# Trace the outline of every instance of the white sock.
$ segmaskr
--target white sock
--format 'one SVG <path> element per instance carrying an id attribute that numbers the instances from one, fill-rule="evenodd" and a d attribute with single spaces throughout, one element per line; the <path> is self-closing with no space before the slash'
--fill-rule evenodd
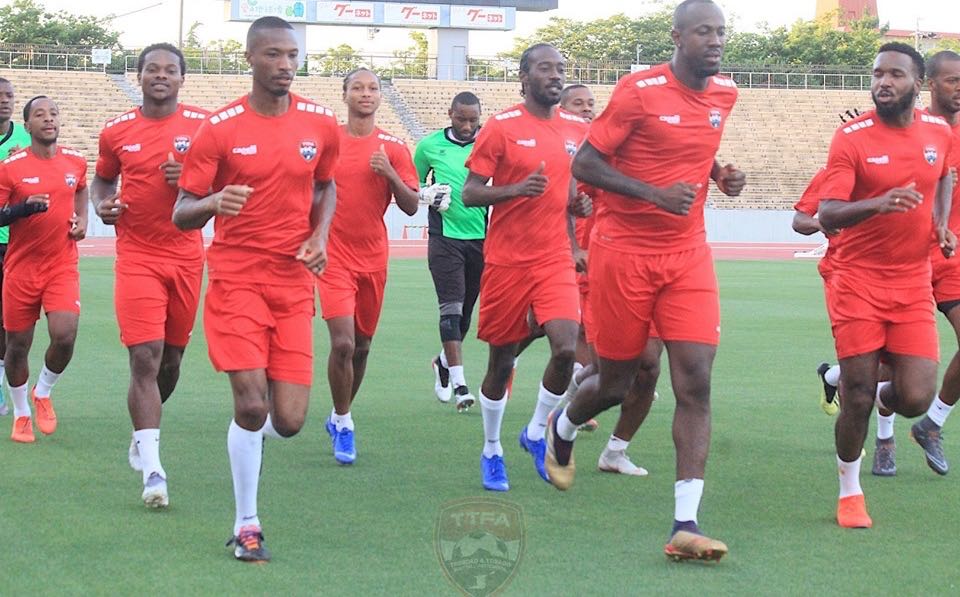
<path id="1" fill-rule="evenodd" d="M 260 526 L 257 509 L 257 495 L 262 458 L 263 436 L 260 431 L 250 431 L 242 428 L 232 420 L 228 432 L 227 444 L 233 481 L 236 509 L 234 536 L 238 535 L 242 526 L 253 525 Z"/>
<path id="2" fill-rule="evenodd" d="M 345 429 L 352 431 L 354 431 L 354 424 L 352 420 L 352 416 L 350 412 L 343 415 L 339 415 L 333 410 L 331 416 L 331 421 L 335 426 L 338 431 Z"/>
<path id="3" fill-rule="evenodd" d="M 14 417 L 31 416 L 31 410 L 27 395 L 28 389 L 28 382 L 18 387 L 9 386 L 11 399 L 14 405 Z"/>
<path id="4" fill-rule="evenodd" d="M 464 370 L 465 368 L 461 365 L 449 367 L 450 382 L 453 388 L 466 385 Z"/>
<path id="5" fill-rule="evenodd" d="M 611 435 L 608 441 L 607 448 L 605 448 L 609 451 L 625 451 L 628 447 L 630 442 L 619 438 L 614 435 Z"/>
<path id="6" fill-rule="evenodd" d="M 564 409 L 559 416 L 557 420 L 557 433 L 561 439 L 568 441 L 574 441 L 577 435 L 578 425 L 575 424 L 568 418 L 566 409 Z"/>
<path id="7" fill-rule="evenodd" d="M 270 414 L 268 413 L 266 420 L 263 426 L 260 431 L 266 437 L 273 438 L 282 439 L 285 437 L 278 433 L 272 423 L 272 419 Z"/>
<path id="8" fill-rule="evenodd" d="M 839 498 L 842 498 L 854 495 L 859 495 L 863 493 L 860 483 L 860 469 L 862 456 L 851 462 L 844 462 L 838 455 L 837 460 L 840 488 Z"/>
<path id="9" fill-rule="evenodd" d="M 575 362 L 574 367 L 573 374 L 566 390 L 561 399 L 556 407 L 557 410 L 562 410 L 572 401 L 576 394 L 580 384 L 578 378 L 578 374 L 584 367 L 580 364 Z"/>
<path id="10" fill-rule="evenodd" d="M 545 388 L 542 382 L 539 384 L 538 399 L 532 417 L 527 426 L 527 437 L 532 441 L 539 441 L 543 439 L 545 434 L 548 414 L 553 411 L 560 401 L 563 396 L 554 394 Z"/>
<path id="11" fill-rule="evenodd" d="M 445 368 L 449 368 L 449 366 L 447 358 L 444 350 L 442 347 L 439 356 L 440 364 Z"/>
<path id="12" fill-rule="evenodd" d="M 887 381 L 879 382 L 878 381 L 875 399 L 875 404 L 885 410 L 892 410 L 882 403 L 881 396 L 881 391 L 885 388 L 890 385 L 891 382 Z"/>
<path id="13" fill-rule="evenodd" d="M 143 482 L 146 483 L 151 473 L 157 472 L 166 480 L 166 475 L 165 471 L 162 467 L 160 460 L 159 452 L 160 430 L 155 428 L 151 429 L 134 430 L 133 435 L 135 440 L 142 464 L 142 468 Z"/>
<path id="14" fill-rule="evenodd" d="M 503 415 L 505 410 L 506 403 L 506 399 L 496 400 L 490 400 L 480 391 L 480 398 L 481 410 L 483 418 L 483 425 L 485 442 L 483 449 L 483 456 L 488 458 L 494 456 L 503 456 L 503 451 L 500 441 L 500 433 Z"/>
<path id="15" fill-rule="evenodd" d="M 675 520 L 681 522 L 691 521 L 697 523 L 698 510 L 702 496 L 704 485 L 704 479 L 685 479 L 675 482 Z"/>
<path id="16" fill-rule="evenodd" d="M 0 387 L 2 387 L 2 383 L 6 380 L 5 371 L 5 363 L 3 359 L 0 359 Z"/>
<path id="17" fill-rule="evenodd" d="M 840 374 L 840 369 L 839 365 L 833 365 L 825 372 L 824 376 L 824 380 L 829 384 L 835 387 L 839 386 Z"/>
<path id="18" fill-rule="evenodd" d="M 61 374 L 55 373 L 51 371 L 44 365 L 42 368 L 37 381 L 35 391 L 35 395 L 40 398 L 44 398 L 49 397 L 52 389 L 60 377 Z"/>
<path id="19" fill-rule="evenodd" d="M 877 412 L 877 439 L 882 440 L 887 440 L 894 436 L 894 421 L 896 416 L 895 412 L 888 416 L 884 416 Z"/>
<path id="20" fill-rule="evenodd" d="M 939 394 L 932 403 L 927 412 L 927 416 L 936 424 L 941 427 L 945 424 L 946 420 L 950 413 L 954 405 L 948 405 L 942 401 Z"/>

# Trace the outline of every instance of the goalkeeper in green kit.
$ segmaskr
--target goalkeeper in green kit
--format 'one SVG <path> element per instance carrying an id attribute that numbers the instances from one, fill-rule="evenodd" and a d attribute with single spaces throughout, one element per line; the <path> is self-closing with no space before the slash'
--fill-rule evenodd
<path id="1" fill-rule="evenodd" d="M 414 160 L 422 186 L 431 185 L 420 193 L 430 205 L 428 216 L 429 220 L 428 263 L 438 297 L 440 317 L 439 325 L 442 348 L 438 356 L 433 359 L 436 397 L 444 404 L 455 398 L 458 412 L 465 412 L 476 402 L 466 383 L 463 364 L 462 342 L 469 328 L 472 312 L 478 296 L 483 265 L 483 245 L 487 223 L 487 207 L 465 207 L 461 199 L 461 191 L 468 173 L 464 164 L 472 149 L 480 122 L 481 106 L 477 96 L 469 92 L 461 92 L 454 97 L 449 112 L 451 126 L 435 132 L 421 140 L 416 149 Z"/>

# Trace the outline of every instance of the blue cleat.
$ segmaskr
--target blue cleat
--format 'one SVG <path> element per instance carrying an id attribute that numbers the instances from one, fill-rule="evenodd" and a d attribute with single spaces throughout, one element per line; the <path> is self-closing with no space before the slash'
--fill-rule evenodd
<path id="1" fill-rule="evenodd" d="M 484 488 L 491 491 L 509 491 L 509 484 L 504 461 L 502 456 L 496 456 L 488 457 L 481 456 L 481 475 Z"/>
<path id="2" fill-rule="evenodd" d="M 325 422 L 325 427 L 326 431 L 330 437 L 332 444 L 335 440 L 336 434 L 336 428 L 330 417 L 328 417 Z"/>
<path id="3" fill-rule="evenodd" d="M 333 440 L 333 446 L 334 456 L 337 462 L 343 465 L 350 465 L 356 460 L 356 452 L 354 438 L 354 431 L 344 428 L 335 431 L 335 436 Z"/>
<path id="4" fill-rule="evenodd" d="M 527 427 L 524 427 L 519 436 L 519 443 L 522 448 L 530 454 L 533 458 L 535 468 L 540 477 L 545 481 L 549 483 L 549 479 L 546 472 L 545 467 L 546 442 L 545 438 L 538 441 L 529 440 L 527 436 Z"/>

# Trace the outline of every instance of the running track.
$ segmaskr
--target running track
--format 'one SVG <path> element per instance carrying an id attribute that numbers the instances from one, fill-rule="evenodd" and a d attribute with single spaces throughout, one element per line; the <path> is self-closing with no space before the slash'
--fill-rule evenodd
<path id="1" fill-rule="evenodd" d="M 816 248 L 817 244 L 767 243 L 711 243 L 715 258 L 719 260 L 788 260 L 794 258 L 794 252 Z M 78 244 L 79 252 L 82 257 L 95 256 L 115 256 L 115 237 L 94 237 L 85 239 Z M 402 240 L 391 242 L 390 249 L 391 256 L 396 258 L 419 259 L 425 259 L 427 251 L 427 241 Z"/>

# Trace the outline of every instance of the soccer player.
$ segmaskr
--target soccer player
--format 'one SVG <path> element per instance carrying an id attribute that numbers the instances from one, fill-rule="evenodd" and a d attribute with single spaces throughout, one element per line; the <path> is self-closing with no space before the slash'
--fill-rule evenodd
<path id="1" fill-rule="evenodd" d="M 50 396 L 51 391 L 72 358 L 79 318 L 80 304 L 77 241 L 85 237 L 87 222 L 86 162 L 81 153 L 57 144 L 60 127 L 59 111 L 54 101 L 46 96 L 38 96 L 28 101 L 23 110 L 25 126 L 31 137 L 31 146 L 8 157 L 0 168 L 0 204 L 8 205 L 42 198 L 48 207 L 45 213 L 12 223 L 8 253 L 4 258 L 3 318 L 7 334 L 6 374 L 14 407 L 13 441 L 27 443 L 35 442 L 27 390 L 29 371 L 28 357 L 41 308 L 46 313 L 50 344 L 45 354 L 44 363 L 31 395 L 36 410 L 37 426 L 46 436 L 55 433 L 57 420 Z"/>
<path id="2" fill-rule="evenodd" d="M 573 257 L 576 242 L 568 232 L 568 205 L 576 195 L 570 169 L 570 159 L 587 131 L 585 120 L 557 109 L 565 77 L 565 60 L 550 44 L 536 44 L 526 49 L 521 56 L 519 73 L 524 101 L 488 119 L 466 164 L 470 171 L 463 190 L 463 202 L 469 206 L 494 206 L 484 249 L 485 267 L 481 283 L 478 336 L 489 345 L 488 367 L 480 392 L 485 441 L 481 457 L 481 477 L 485 490 L 508 491 L 509 483 L 500 440 L 500 429 L 506 403 L 504 397 L 518 343 L 530 334 L 526 315 L 531 307 L 537 324 L 542 326 L 550 342 L 551 355 L 539 388 L 537 404 L 529 424 L 520 433 L 520 444 L 532 455 L 536 472 L 547 481 L 543 462 L 545 450 L 544 432 L 548 414 L 559 402 L 571 379 L 580 313 Z"/>
<path id="3" fill-rule="evenodd" d="M 560 104 L 563 109 L 582 118 L 588 122 L 592 121 L 595 116 L 594 108 L 595 106 L 595 98 L 590 88 L 582 84 L 572 84 L 565 87 L 561 94 Z"/>
<path id="4" fill-rule="evenodd" d="M 952 183 L 947 160 L 953 142 L 950 127 L 941 117 L 923 114 L 913 106 L 926 70 L 921 55 L 910 46 L 898 42 L 882 45 L 873 66 L 871 95 L 876 108 L 837 130 L 831 144 L 819 212 L 820 223 L 827 228 L 843 228 L 842 241 L 830 261 L 833 272 L 826 284 L 827 304 L 841 370 L 841 388 L 844 402 L 835 429 L 840 488 L 836 517 L 841 528 L 864 528 L 872 526 L 859 480 L 861 452 L 874 402 L 903 416 L 914 417 L 926 412 L 936 391 L 938 343 L 931 291 L 930 251 L 933 237 L 946 257 L 952 255 L 957 239 L 948 228 Z M 891 383 L 878 385 L 878 366 L 882 357 L 891 367 Z"/>
<path id="5" fill-rule="evenodd" d="M 323 271 L 327 260 L 327 235 L 337 196 L 333 177 L 340 142 L 334 112 L 289 92 L 297 69 L 298 47 L 291 25 L 278 17 L 261 17 L 252 23 L 247 33 L 245 57 L 252 71 L 252 91 L 207 117 L 199 129 L 183 164 L 172 221 L 182 230 L 202 228 L 211 217 L 215 218 L 215 236 L 207 254 L 209 281 L 204 304 L 204 329 L 213 366 L 229 375 L 235 413 L 226 436 L 236 504 L 236 516 L 231 541 L 236 559 L 257 562 L 271 559 L 264 542 L 256 504 L 264 439 L 295 436 L 305 421 L 312 378 L 312 327 L 315 277 Z"/>
<path id="6" fill-rule="evenodd" d="M 92 200 L 103 223 L 115 226 L 117 234 L 115 306 L 121 341 L 128 349 L 131 376 L 126 400 L 134 429 L 129 450 L 129 465 L 142 473 L 143 487 L 141 497 L 148 508 L 160 508 L 168 506 L 167 476 L 159 456 L 160 426 L 162 406 L 174 391 L 179 377 L 181 360 L 190 336 L 197 311 L 203 268 L 203 248 L 200 230 L 180 231 L 171 220 L 183 158 L 208 112 L 199 108 L 178 103 L 178 94 L 186 75 L 186 64 L 180 49 L 163 42 L 146 47 L 138 56 L 138 79 L 143 93 L 143 105 L 108 121 L 100 134 L 98 159 L 92 187 Z M 122 178 L 124 188 L 118 193 L 118 178 Z"/>
<path id="7" fill-rule="evenodd" d="M 950 125 L 953 135 L 953 151 L 950 156 L 954 187 L 948 228 L 955 234 L 960 233 L 960 187 L 957 183 L 956 173 L 960 168 L 960 55 L 951 51 L 942 51 L 931 57 L 926 67 L 931 100 L 927 113 L 942 118 Z M 941 431 L 952 409 L 960 397 L 960 352 L 956 352 L 950 361 L 944 375 L 940 391 L 931 404 L 925 416 L 911 427 L 911 435 L 923 449 L 928 466 L 938 474 L 944 475 L 950 470 L 942 448 Z M 938 309 L 942 312 L 950 323 L 960 344 L 960 267 L 960 259 L 945 259 L 939 248 L 934 247 L 931 253 L 934 298 Z"/>
<path id="8" fill-rule="evenodd" d="M 723 193 L 738 196 L 745 183 L 745 175 L 730 163 L 722 167 L 715 159 L 725 123 L 737 98 L 734 81 L 717 75 L 725 41 L 725 19 L 719 7 L 710 0 L 684 0 L 674 11 L 672 37 L 675 47 L 671 62 L 621 78 L 604 112 L 591 125 L 590 134 L 574 160 L 574 176 L 601 189 L 590 249 L 590 287 L 595 347 L 600 359 L 598 392 L 578 392 L 576 399 L 551 422 L 547 438 L 547 464 L 551 482 L 561 490 L 572 485 L 575 468 L 572 450 L 578 424 L 623 401 L 642 366 L 650 325 L 654 323 L 667 349 L 676 404 L 673 427 L 677 463 L 673 530 L 664 552 L 672 559 L 720 559 L 728 550 L 722 542 L 701 535 L 697 514 L 702 494 L 710 434 L 710 386 L 712 365 L 719 340 L 719 305 L 717 284 L 703 219 L 708 184 L 712 178 Z"/>
<path id="9" fill-rule="evenodd" d="M 382 309 L 388 262 L 388 239 L 383 218 L 393 196 L 402 211 L 410 216 L 416 213 L 419 201 L 417 173 L 407 146 L 401 139 L 377 127 L 375 117 L 381 102 L 380 78 L 373 72 L 362 67 L 348 74 L 343 81 L 343 100 L 348 110 L 347 124 L 340 126 L 340 159 L 336 169 L 340 205 L 331 225 L 328 251 L 329 265 L 317 281 L 323 318 L 326 322 L 330 337 L 330 351 L 327 371 L 333 404 L 332 412 L 326 423 L 336 461 L 346 466 L 356 460 L 355 428 L 351 413 L 351 406 L 363 379 L 370 347 Z"/>
<path id="10" fill-rule="evenodd" d="M 10 155 L 30 145 L 30 136 L 22 124 L 16 123 L 12 117 L 14 108 L 14 88 L 11 82 L 4 78 L 0 77 L 0 160 L 6 159 Z M 6 349 L 6 337 L 3 327 L 2 320 L 0 320 L 0 416 L 4 416 L 9 413 L 9 407 L 5 401 L 2 386 L 5 377 L 3 356 Z M 6 252 L 9 236 L 9 227 L 0 227 L 0 289 L 2 289 L 3 279 L 2 269 L 3 259 Z"/>
<path id="11" fill-rule="evenodd" d="M 435 375 L 435 392 L 438 399 L 445 404 L 455 395 L 457 412 L 464 412 L 476 402 L 466 383 L 461 344 L 469 328 L 473 309 L 479 293 L 483 264 L 483 243 L 486 233 L 488 209 L 481 207 L 465 207 L 460 196 L 468 172 L 464 164 L 472 149 L 480 126 L 481 106 L 479 97 L 466 91 L 455 95 L 448 113 L 452 125 L 427 136 L 418 143 L 414 157 L 421 184 L 442 183 L 450 186 L 448 205 L 428 208 L 428 262 L 439 304 L 441 351 L 432 363 Z"/>

